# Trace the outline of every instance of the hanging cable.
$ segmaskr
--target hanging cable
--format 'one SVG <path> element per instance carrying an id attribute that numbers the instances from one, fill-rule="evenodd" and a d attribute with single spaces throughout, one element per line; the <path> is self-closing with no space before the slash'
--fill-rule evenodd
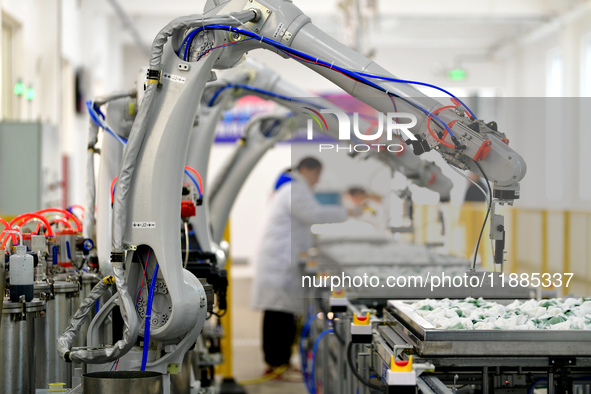
<path id="1" fill-rule="evenodd" d="M 151 249 L 149 249 L 148 252 L 147 258 L 143 268 L 143 272 L 142 281 L 140 288 L 140 291 L 137 298 L 136 303 L 136 310 L 143 290 L 146 274 L 150 256 Z"/>
<path id="2" fill-rule="evenodd" d="M 488 192 L 483 189 L 478 183 L 474 181 L 468 176 L 463 173 L 455 167 L 452 165 L 446 162 L 449 166 L 452 169 L 460 175 L 470 182 L 480 190 L 483 194 L 488 205 L 489 200 L 489 197 Z"/>
<path id="3" fill-rule="evenodd" d="M 313 322 L 318 318 L 318 314 L 314 314 L 310 316 L 302 329 L 299 346 L 300 346 L 301 362 L 302 366 L 301 371 L 302 369 L 302 375 L 308 392 L 312 393 L 310 385 L 309 378 L 307 372 L 307 357 L 305 348 L 304 343 Z"/>
<path id="4" fill-rule="evenodd" d="M 141 371 L 145 371 L 148 356 L 149 348 L 149 341 L 151 321 L 151 317 L 152 305 L 157 278 L 159 266 L 159 264 L 157 263 L 153 274 L 152 281 L 150 285 L 149 293 L 147 302 L 145 323 L 144 330 L 144 340 L 142 360 L 141 367 Z"/>
<path id="5" fill-rule="evenodd" d="M 311 393 L 316 394 L 316 390 L 315 369 L 315 363 L 317 351 L 320 343 L 323 337 L 331 333 L 335 333 L 333 329 L 327 329 L 320 333 L 317 338 L 314 344 L 312 353 L 311 376 L 311 386 L 313 390 Z"/>
<path id="6" fill-rule="evenodd" d="M 126 146 L 127 140 L 120 136 L 116 134 L 104 120 L 100 118 L 96 111 L 92 101 L 88 100 L 86 103 L 88 110 L 90 116 L 94 123 L 101 128 L 102 128 L 114 137 L 121 145 Z"/>
<path id="7" fill-rule="evenodd" d="M 334 331 L 334 334 L 338 341 L 339 341 L 341 345 L 345 345 L 346 342 L 345 342 L 344 338 L 343 338 L 338 334 L 336 324 L 335 326 L 334 318 L 332 319 L 328 319 L 328 320 L 332 326 Z"/>
<path id="8" fill-rule="evenodd" d="M 263 89 L 251 85 L 243 84 L 229 84 L 222 87 L 216 91 L 210 100 L 208 104 L 209 107 L 213 106 L 216 100 L 221 93 L 227 89 L 234 88 L 238 89 L 242 89 L 254 92 L 283 100 L 302 103 L 308 105 L 317 106 L 317 104 L 309 101 L 303 100 L 296 98 L 282 95 Z"/>
<path id="9" fill-rule="evenodd" d="M 477 242 L 472 264 L 472 270 L 474 270 L 476 266 L 476 261 L 481 240 L 488 218 L 492 208 L 492 204 L 493 200 L 492 191 L 489 181 L 485 173 L 480 165 L 478 161 L 474 161 L 474 162 L 482 174 L 485 179 L 486 183 L 488 187 L 489 194 L 488 207 L 486 215 L 479 235 Z"/>
<path id="10" fill-rule="evenodd" d="M 349 342 L 348 346 L 346 351 L 348 364 L 352 372 L 359 381 L 366 386 L 374 390 L 384 391 L 382 387 L 371 383 L 361 376 L 357 370 L 357 366 L 356 362 L 354 363 L 351 352 L 352 348 L 353 342 Z"/>

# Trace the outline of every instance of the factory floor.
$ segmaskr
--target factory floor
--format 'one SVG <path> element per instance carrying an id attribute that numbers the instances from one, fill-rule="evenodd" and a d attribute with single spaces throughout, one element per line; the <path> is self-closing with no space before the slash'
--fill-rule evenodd
<path id="1" fill-rule="evenodd" d="M 232 294 L 233 312 L 233 365 L 234 377 L 238 381 L 260 377 L 266 368 L 262 351 L 262 312 L 250 308 L 250 299 L 252 280 L 252 270 L 249 266 L 235 265 L 232 269 L 233 287 Z M 307 392 L 302 382 L 295 383 L 276 380 L 259 384 L 244 386 L 248 394 L 273 394 L 277 393 L 288 394 L 303 394 Z"/>

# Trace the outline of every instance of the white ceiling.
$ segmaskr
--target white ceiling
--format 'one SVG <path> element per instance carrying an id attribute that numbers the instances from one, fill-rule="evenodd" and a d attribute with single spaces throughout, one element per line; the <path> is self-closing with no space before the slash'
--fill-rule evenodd
<path id="1" fill-rule="evenodd" d="M 498 16 L 517 17 L 542 17 L 554 14 L 579 1 L 573 0 L 445 0 L 379 0 L 379 6 L 382 14 L 389 15 L 427 17 L 441 17 L 445 16 L 466 17 L 473 16 L 494 17 Z M 134 16 L 152 15 L 157 16 L 171 15 L 175 16 L 189 14 L 200 13 L 203 9 L 206 0 L 170 0 L 166 1 L 154 0 L 121 0 L 121 3 L 128 12 Z M 338 0 L 294 0 L 294 2 L 301 10 L 310 15 L 326 15 L 333 14 L 337 8 Z M 105 2 L 105 0 L 81 0 L 85 2 Z"/>
<path id="2" fill-rule="evenodd" d="M 371 47 L 383 50 L 402 48 L 445 48 L 459 50 L 469 53 L 486 53 L 502 44 L 515 40 L 587 0 L 388 0 L 377 0 L 379 5 L 379 20 L 373 22 L 369 34 L 369 40 Z M 200 13 L 203 9 L 206 0 L 118 0 L 122 6 L 134 20 L 145 42 L 151 42 L 160 24 L 164 25 L 168 21 L 176 16 Z M 343 25 L 338 5 L 338 0 L 292 0 L 296 5 L 312 18 L 313 22 L 329 34 L 338 38 L 347 27 Z M 116 15 L 107 0 L 79 0 L 86 6 L 91 1 L 98 11 Z"/>

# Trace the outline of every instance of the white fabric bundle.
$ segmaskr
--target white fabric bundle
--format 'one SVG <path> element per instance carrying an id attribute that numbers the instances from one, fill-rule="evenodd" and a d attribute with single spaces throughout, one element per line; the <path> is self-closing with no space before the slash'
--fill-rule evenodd
<path id="1" fill-rule="evenodd" d="M 517 300 L 507 305 L 503 305 L 481 299 L 468 298 L 460 300 L 435 300 L 427 299 L 416 302 L 410 305 L 416 313 L 423 317 L 437 328 L 447 329 L 490 330 L 494 329 L 509 330 L 538 330 L 542 329 L 561 330 L 591 330 L 591 300 L 570 298 L 563 301 L 558 299 L 544 300 L 530 300 L 523 302 Z"/>

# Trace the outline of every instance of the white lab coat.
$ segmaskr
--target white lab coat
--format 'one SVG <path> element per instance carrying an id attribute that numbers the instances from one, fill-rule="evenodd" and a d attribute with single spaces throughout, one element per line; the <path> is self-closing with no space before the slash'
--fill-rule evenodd
<path id="1" fill-rule="evenodd" d="M 267 221 L 256 264 L 252 301 L 252 306 L 257 309 L 277 311 L 297 314 L 301 314 L 303 310 L 303 300 L 301 296 L 301 274 L 298 263 L 300 253 L 305 252 L 312 246 L 313 238 L 310 228 L 312 224 L 343 222 L 347 216 L 345 208 L 338 206 L 323 206 L 317 201 L 311 188 L 305 179 L 296 173 L 292 173 L 293 180 L 281 186 L 272 197 Z"/>

